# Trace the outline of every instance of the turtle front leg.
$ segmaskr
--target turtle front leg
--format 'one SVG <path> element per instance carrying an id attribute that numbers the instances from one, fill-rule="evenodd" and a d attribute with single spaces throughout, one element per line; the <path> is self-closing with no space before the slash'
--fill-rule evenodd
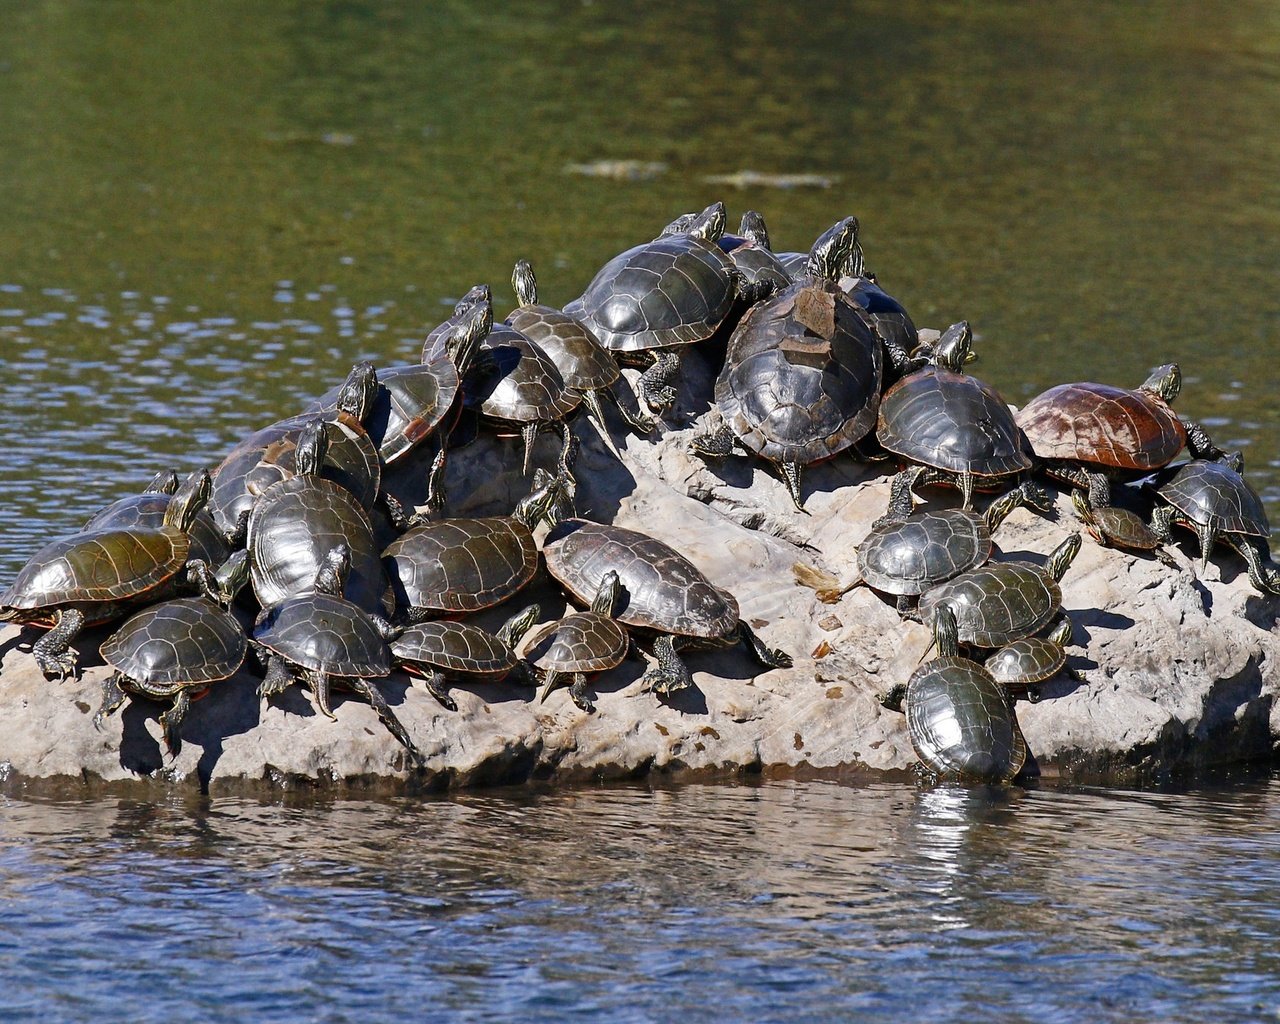
<path id="1" fill-rule="evenodd" d="M 284 692 L 294 681 L 294 677 L 287 663 L 280 657 L 268 654 L 266 674 L 259 684 L 257 691 L 260 700 Z"/>
<path id="2" fill-rule="evenodd" d="M 230 548 L 236 550 L 246 546 L 248 525 L 252 508 L 241 511 L 231 529 L 225 532 L 224 536 Z"/>
<path id="3" fill-rule="evenodd" d="M 594 704 L 587 695 L 587 676 L 582 673 L 574 673 L 571 685 L 568 692 L 571 699 L 578 708 L 587 713 L 594 713 L 596 709 Z"/>
<path id="4" fill-rule="evenodd" d="M 638 410 L 638 403 L 635 398 L 625 377 L 620 377 L 614 386 L 622 390 L 631 398 L 631 402 L 624 402 L 617 392 L 612 388 L 603 389 L 604 393 L 614 402 L 624 420 L 633 431 L 642 436 L 652 433 L 656 426 L 655 421 Z M 633 402 L 636 406 L 638 411 L 633 412 L 630 406 Z"/>
<path id="5" fill-rule="evenodd" d="M 429 694 L 443 707 L 449 711 L 454 712 L 458 710 L 456 702 L 448 692 L 446 678 L 442 672 L 434 671 L 421 677 L 422 681 Z"/>
<path id="6" fill-rule="evenodd" d="M 659 350 L 655 355 L 653 363 L 645 370 L 640 379 L 640 392 L 645 403 L 656 416 L 661 416 L 673 406 L 678 396 L 675 384 L 679 374 L 680 358 L 672 349 Z"/>
<path id="7" fill-rule="evenodd" d="M 32 645 L 32 654 L 43 674 L 49 677 L 55 676 L 60 680 L 70 677 L 74 679 L 77 673 L 78 652 L 70 646 L 70 641 L 76 637 L 83 627 L 85 620 L 84 613 L 74 607 L 58 610 L 56 625 Z"/>
<path id="8" fill-rule="evenodd" d="M 91 721 L 95 729 L 100 729 L 105 719 L 116 711 L 124 702 L 127 696 L 121 685 L 124 678 L 119 672 L 113 672 L 102 682 L 102 704 Z"/>
<path id="9" fill-rule="evenodd" d="M 766 668 L 775 669 L 792 667 L 793 663 L 792 657 L 779 649 L 767 648 L 745 621 L 740 619 L 737 632 L 738 636 L 746 645 L 749 651 L 757 662 Z"/>
<path id="10" fill-rule="evenodd" d="M 1173 538 L 1171 529 L 1175 514 L 1175 509 L 1171 506 L 1163 505 L 1153 509 L 1150 525 L 1151 532 L 1163 543 L 1172 543 Z"/>
<path id="11" fill-rule="evenodd" d="M 191 703 L 189 692 L 185 689 L 178 691 L 174 698 L 172 707 L 160 715 L 159 720 L 162 727 L 166 747 L 171 759 L 175 759 L 181 751 L 181 745 L 180 726 L 190 707 Z"/>
<path id="12" fill-rule="evenodd" d="M 196 588 L 199 594 L 216 604 L 222 604 L 224 592 L 215 575 L 206 562 L 200 559 L 191 559 L 185 566 L 185 579 L 187 584 Z"/>
<path id="13" fill-rule="evenodd" d="M 365 699 L 371 706 L 380 720 L 397 741 L 401 743 L 409 753 L 417 767 L 422 768 L 426 767 L 426 757 L 414 743 L 404 726 L 393 712 L 382 694 L 367 678 L 352 677 L 345 680 L 346 685 L 354 692 Z"/>
<path id="14" fill-rule="evenodd" d="M 898 713 L 902 713 L 907 691 L 907 684 L 899 683 L 886 692 L 878 695 L 877 700 L 885 709 Z"/>
<path id="15" fill-rule="evenodd" d="M 1226 458 L 1227 452 L 1216 445 L 1202 426 L 1192 420 L 1182 419 L 1187 438 L 1186 444 L 1189 451 L 1194 458 L 1213 461 Z"/>
<path id="16" fill-rule="evenodd" d="M 692 675 L 676 651 L 675 638 L 668 634 L 658 636 L 653 645 L 653 653 L 658 665 L 645 673 L 641 680 L 641 691 L 651 691 L 661 694 L 668 694 L 693 686 Z"/>

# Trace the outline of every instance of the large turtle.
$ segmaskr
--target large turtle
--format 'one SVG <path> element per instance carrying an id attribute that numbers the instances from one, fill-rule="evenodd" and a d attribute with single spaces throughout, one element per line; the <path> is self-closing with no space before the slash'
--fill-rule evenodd
<path id="1" fill-rule="evenodd" d="M 882 447 L 902 458 L 941 471 L 937 476 L 956 481 L 962 491 L 964 508 L 970 508 L 975 481 L 1009 477 L 1032 468 L 1023 437 L 1005 400 L 989 385 L 961 371 L 971 352 L 972 338 L 967 321 L 951 325 L 938 343 L 934 364 L 909 373 L 890 388 L 881 399 L 877 435 Z"/>
<path id="2" fill-rule="evenodd" d="M 858 442 L 873 429 L 880 398 L 884 351 L 866 319 L 834 283 L 857 236 L 857 220 L 845 218 L 819 237 L 811 250 L 807 277 L 753 307 L 741 321 L 729 341 L 724 366 L 716 382 L 715 395 L 723 425 L 690 441 L 690 450 L 702 456 L 725 456 L 737 445 L 764 458 L 778 469 L 798 510 L 805 511 L 799 481 L 803 466 L 832 456 Z"/>
<path id="3" fill-rule="evenodd" d="M 32 654 L 45 676 L 75 676 L 78 653 L 70 644 L 84 626 L 105 622 L 150 598 L 160 597 L 169 584 L 178 582 L 181 571 L 206 593 L 216 592 L 212 572 L 205 563 L 189 558 L 191 543 L 189 531 L 196 514 L 208 500 L 210 480 L 207 470 L 193 472 L 167 504 L 159 527 L 135 525 L 77 533 L 52 542 L 38 551 L 20 570 L 12 585 L 0 596 L 0 620 L 45 627 L 49 631 L 32 645 Z"/>
<path id="4" fill-rule="evenodd" d="M 136 526 L 150 529 L 162 527 L 165 512 L 179 486 L 177 474 L 172 468 L 157 474 L 142 493 L 120 498 L 98 511 L 81 527 L 82 533 L 108 529 L 124 529 Z M 189 557 L 202 561 L 211 567 L 218 566 L 225 562 L 231 552 L 226 540 L 206 507 L 197 511 L 188 531 L 191 543 Z"/>
<path id="5" fill-rule="evenodd" d="M 1245 559 L 1251 584 L 1262 593 L 1280 594 L 1280 569 L 1272 564 L 1268 541 L 1270 531 L 1269 524 L 1261 498 L 1242 476 L 1243 458 L 1238 452 L 1223 460 L 1196 460 L 1170 467 L 1155 479 L 1155 496 L 1159 503 L 1153 513 L 1152 530 L 1163 541 L 1172 542 L 1172 526 L 1177 524 L 1195 532 L 1199 541 L 1203 569 L 1216 542 L 1223 540 Z"/>
<path id="6" fill-rule="evenodd" d="M 692 686 L 692 677 L 677 652 L 685 647 L 728 646 L 741 640 L 755 659 L 766 668 L 783 668 L 792 665 L 791 657 L 780 650 L 767 648 L 740 616 L 736 599 L 713 584 L 687 559 L 666 544 L 638 531 L 577 518 L 558 523 L 547 536 L 542 551 L 549 572 L 575 600 L 587 605 L 594 600 L 608 571 L 617 571 L 625 596 L 615 614 L 618 623 L 654 635 L 653 652 L 658 664 L 641 680 L 646 687 L 662 694 Z"/>
<path id="7" fill-rule="evenodd" d="M 880 699 L 887 709 L 902 712 L 904 700 L 910 738 L 915 751 L 928 773 L 939 779 L 986 783 L 1006 783 L 1012 781 L 1024 767 L 1027 754 L 1025 742 L 1005 691 L 984 666 L 959 656 L 956 618 L 946 606 L 938 608 L 934 624 L 938 657 L 918 667 L 906 684 L 898 684 Z"/>

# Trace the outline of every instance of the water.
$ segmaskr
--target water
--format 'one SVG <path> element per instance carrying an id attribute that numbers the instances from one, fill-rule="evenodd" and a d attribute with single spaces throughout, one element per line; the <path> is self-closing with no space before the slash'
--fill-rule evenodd
<path id="1" fill-rule="evenodd" d="M 570 299 L 610 255 L 712 199 L 765 212 L 779 248 L 802 248 L 841 214 L 860 216 L 869 264 L 922 325 L 973 322 L 984 374 L 1014 403 L 1064 379 L 1139 383 L 1153 365 L 1179 359 L 1187 379 L 1177 407 L 1247 454 L 1249 475 L 1280 524 L 1280 424 L 1274 412 L 1280 269 L 1280 20 L 1272 3 L 1072 7 L 870 2 L 836 13 L 827 4 L 534 4 L 240 3 L 8 6 L 0 53 L 0 254 L 0 402 L 8 412 L 0 462 L 0 580 L 8 580 L 34 549 L 171 464 L 183 472 L 217 460 L 236 439 L 331 387 L 356 359 L 412 360 L 424 333 L 472 283 L 490 281 L 503 311 L 512 262 L 532 258 L 547 300 Z M 449 801 L 172 804 L 101 799 L 0 801 L 0 1001 L 6 1019 L 568 1019 L 1259 1020 L 1277 1016 L 1277 779 L 1186 793 L 931 791 L 809 783 L 468 796 Z M 730 188 L 705 178 L 744 170 L 832 177 L 829 189 Z M 574 175 L 565 166 L 597 160 L 660 161 L 666 172 L 640 182 Z"/>

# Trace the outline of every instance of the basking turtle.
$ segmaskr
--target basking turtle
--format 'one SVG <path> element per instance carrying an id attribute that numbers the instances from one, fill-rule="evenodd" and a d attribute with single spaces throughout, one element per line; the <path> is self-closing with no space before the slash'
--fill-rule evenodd
<path id="1" fill-rule="evenodd" d="M 516 507 L 511 516 L 444 519 L 414 527 L 387 546 L 382 555 L 386 576 L 390 579 L 400 617 L 410 623 L 441 615 L 467 613 L 499 604 L 528 584 L 538 568 L 538 550 L 532 531 L 539 521 L 547 518 L 556 502 L 560 480 L 547 475 Z"/>
<path id="2" fill-rule="evenodd" d="M 729 341 L 724 366 L 716 382 L 715 397 L 723 423 L 716 431 L 693 438 L 689 450 L 706 457 L 728 456 L 737 444 L 774 464 L 783 478 L 797 510 L 805 511 L 799 481 L 803 466 L 830 457 L 858 442 L 873 429 L 880 398 L 884 350 L 865 318 L 833 283 L 856 239 L 857 221 L 847 217 L 819 237 L 811 251 L 807 277 L 754 306 L 738 325 Z"/>
<path id="3" fill-rule="evenodd" d="M 763 216 L 755 210 L 744 212 L 737 235 L 724 233 L 717 243 L 741 273 L 753 293 L 760 291 L 762 285 L 770 291 L 784 289 L 793 283 L 792 275 L 771 249 L 768 232 Z M 806 260 L 802 259 L 800 269 L 802 274 Z"/>
<path id="4" fill-rule="evenodd" d="M 587 677 L 616 667 L 627 655 L 632 645 L 629 636 L 613 617 L 622 590 L 617 571 L 609 570 L 604 575 L 589 610 L 570 614 L 548 625 L 530 640 L 525 656 L 542 675 L 540 702 L 544 702 L 555 688 L 569 682 L 569 697 L 578 708 L 591 714 L 596 708 L 587 695 Z"/>
<path id="5" fill-rule="evenodd" d="M 151 529 L 162 527 L 165 512 L 178 488 L 178 478 L 175 470 L 169 469 L 159 473 L 142 493 L 121 498 L 103 508 L 81 527 L 82 533 L 109 529 L 124 529 L 136 526 Z M 189 557 L 203 562 L 211 567 L 221 565 L 231 553 L 225 537 L 206 508 L 198 510 L 188 532 L 191 543 Z"/>
<path id="6" fill-rule="evenodd" d="M 919 343 L 918 329 L 901 303 L 884 291 L 873 274 L 866 271 L 860 244 L 854 245 L 837 284 L 867 316 L 887 350 L 893 370 L 900 375 L 914 368 L 910 355 Z"/>
<path id="7" fill-rule="evenodd" d="M 927 771 L 936 778 L 983 783 L 1008 783 L 1023 769 L 1027 754 L 1025 742 L 1004 689 L 984 666 L 959 656 L 957 623 L 949 608 L 942 606 L 937 610 L 934 625 L 938 657 L 918 667 L 905 685 L 900 683 L 881 698 L 881 704 L 892 711 L 902 711 L 904 701 L 911 744 Z"/>
<path id="8" fill-rule="evenodd" d="M 656 426 L 649 417 L 632 413 L 626 403 L 620 402 L 613 388 L 628 388 L 617 363 L 582 322 L 560 310 L 538 303 L 536 278 L 529 262 L 521 259 L 515 264 L 512 281 L 519 305 L 507 316 L 507 324 L 538 346 L 555 364 L 562 376 L 566 392 L 580 396 L 583 405 L 608 436 L 600 399 L 602 394 L 614 401 L 627 424 L 639 434 L 649 434 Z"/>
<path id="9" fill-rule="evenodd" d="M 1161 548 L 1162 540 L 1135 512 L 1109 505 L 1110 489 L 1102 474 L 1090 473 L 1088 492 L 1072 489 L 1072 501 L 1077 516 L 1093 538 L 1101 545 L 1131 551 L 1151 552 L 1158 560 L 1172 568 L 1180 569 L 1179 563 Z"/>
<path id="10" fill-rule="evenodd" d="M 1011 699 L 1023 696 L 1034 703 L 1039 700 L 1038 684 L 1053 678 L 1065 670 L 1074 679 L 1082 679 L 1078 672 L 1067 668 L 1066 645 L 1070 642 L 1072 627 L 1070 620 L 1064 618 L 1054 630 L 1045 637 L 1026 637 L 1004 646 L 986 659 L 985 666 L 997 682 L 1003 686 Z"/>
<path id="11" fill-rule="evenodd" d="M 1171 363 L 1157 368 L 1143 384 L 1134 390 L 1091 382 L 1059 384 L 1025 403 L 1015 419 L 1047 473 L 1077 486 L 1088 488 L 1087 471 L 1098 470 L 1116 476 L 1141 476 L 1166 465 L 1186 446 L 1196 458 L 1215 458 L 1223 454 L 1199 425 L 1179 417 L 1169 406 L 1182 388 L 1179 364 Z"/>
<path id="12" fill-rule="evenodd" d="M 1155 496 L 1159 503 L 1152 515 L 1152 530 L 1162 541 L 1172 542 L 1172 525 L 1182 526 L 1195 532 L 1200 544 L 1202 570 L 1206 565 L 1214 544 L 1222 539 L 1245 559 L 1251 584 L 1261 593 L 1280 594 L 1280 569 L 1272 563 L 1268 541 L 1270 530 L 1264 507 L 1258 494 L 1241 475 L 1243 460 L 1238 452 L 1230 457 L 1220 461 L 1198 459 L 1169 468 L 1156 479 Z"/>
<path id="13" fill-rule="evenodd" d="M 779 650 L 767 648 L 740 617 L 736 599 L 713 584 L 689 561 L 666 544 L 639 531 L 574 518 L 555 525 L 544 542 L 543 554 L 549 572 L 573 598 L 585 604 L 594 601 L 609 570 L 617 571 L 626 597 L 614 615 L 620 624 L 656 635 L 652 650 L 658 662 L 641 680 L 645 687 L 665 694 L 692 685 L 692 677 L 676 651 L 686 648 L 727 646 L 742 640 L 754 658 L 766 668 L 785 668 L 793 664 L 790 656 Z"/>
<path id="14" fill-rule="evenodd" d="M 93 720 L 96 728 L 132 694 L 171 703 L 171 707 L 159 717 L 169 755 L 176 757 L 181 748 L 180 727 L 194 696 L 235 674 L 244 662 L 248 642 L 241 625 L 225 608 L 206 597 L 176 599 L 153 605 L 132 616 L 100 646 L 100 654 L 114 672 L 104 680 L 102 703 Z M 220 573 L 219 586 L 227 603 L 248 579 L 248 560 L 242 550 L 234 561 L 228 561 L 229 574 Z"/>
<path id="15" fill-rule="evenodd" d="M 393 660 L 407 672 L 422 679 L 428 692 L 447 710 L 457 711 L 457 704 L 445 689 L 447 681 L 463 679 L 475 682 L 498 682 L 520 669 L 524 665 L 513 649 L 540 615 L 539 605 L 533 604 L 513 616 L 494 634 L 469 623 L 449 620 L 424 622 L 409 627 L 390 644 Z"/>
<path id="16" fill-rule="evenodd" d="M 961 371 L 971 351 L 972 336 L 966 321 L 948 327 L 936 350 L 936 363 L 905 375 L 882 396 L 879 413 L 878 440 L 885 449 L 905 459 L 943 472 L 936 475 L 956 481 L 962 493 L 964 508 L 971 508 L 974 482 L 1012 476 L 1032 468 L 1020 430 L 1003 398 L 989 385 Z"/>
<path id="17" fill-rule="evenodd" d="M 717 245 L 726 225 L 723 203 L 714 203 L 681 229 L 627 250 L 604 265 L 580 298 L 566 305 L 565 312 L 581 320 L 606 349 L 623 359 L 648 367 L 640 379 L 641 398 L 656 415 L 673 405 L 677 395 L 674 385 L 679 369 L 679 352 L 684 346 L 711 337 L 730 313 L 737 297 L 750 291 L 742 275 Z"/>
<path id="18" fill-rule="evenodd" d="M 1048 497 L 1029 480 L 993 501 L 982 515 L 963 509 L 914 511 L 912 485 L 925 470 L 915 466 L 894 476 L 889 507 L 884 517 L 876 521 L 856 551 L 858 571 L 851 583 L 841 586 L 836 579 L 809 566 L 797 564 L 794 569 L 798 583 L 815 588 L 818 598 L 826 603 L 836 603 L 848 591 L 861 584 L 896 597 L 900 614 L 911 614 L 913 598 L 966 571 L 986 563 L 992 553 L 992 534 L 1014 509 L 1024 504 L 1042 510 L 1048 507 Z"/>
<path id="19" fill-rule="evenodd" d="M 980 647 L 997 648 L 1040 631 L 1061 612 L 1061 592 L 1059 582 L 1081 547 L 1080 534 L 1072 533 L 1050 554 L 1044 567 L 1018 560 L 991 562 L 970 570 L 923 593 L 919 606 L 921 617 L 927 622 L 942 605 L 948 607 L 957 619 L 959 640 Z"/>
<path id="20" fill-rule="evenodd" d="M 159 527 L 135 525 L 77 533 L 52 542 L 38 551 L 21 569 L 12 585 L 0 597 L 0 620 L 45 627 L 49 631 L 32 645 L 32 653 L 43 674 L 62 678 L 75 675 L 78 653 L 70 644 L 84 626 L 108 621 L 147 599 L 161 596 L 166 585 L 179 582 L 181 573 L 207 593 L 215 591 L 212 573 L 205 563 L 190 559 L 190 526 L 210 494 L 209 472 L 200 470 L 191 474 L 167 504 Z"/>
<path id="21" fill-rule="evenodd" d="M 335 719 L 330 704 L 330 687 L 335 681 L 370 702 L 379 718 L 419 765 L 426 760 L 372 681 L 389 675 L 392 660 L 386 643 L 401 632 L 380 616 L 370 614 L 342 596 L 351 564 L 349 550 L 341 543 L 329 551 L 306 592 L 264 609 L 253 629 L 253 645 L 268 669 L 257 691 L 264 698 L 281 692 L 297 680 L 311 689 L 317 708 L 330 719 Z"/>

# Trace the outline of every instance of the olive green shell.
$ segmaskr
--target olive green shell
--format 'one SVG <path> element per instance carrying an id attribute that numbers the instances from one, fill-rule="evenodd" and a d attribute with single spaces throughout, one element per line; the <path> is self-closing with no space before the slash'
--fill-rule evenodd
<path id="1" fill-rule="evenodd" d="M 1003 689 L 983 666 L 964 658 L 944 656 L 918 667 L 907 684 L 906 709 L 909 733 L 915 753 L 928 768 L 943 777 L 985 783 L 1008 782 L 1018 774 L 1026 760 L 1026 745 Z"/>
<path id="2" fill-rule="evenodd" d="M 94 532 L 106 529 L 127 529 L 135 527 L 158 529 L 163 526 L 165 512 L 172 497 L 167 493 L 148 492 L 121 498 L 103 508 L 84 524 L 81 532 Z M 202 509 L 196 513 L 189 531 L 190 543 L 189 558 L 202 560 L 212 567 L 220 566 L 231 553 L 223 535 L 208 511 Z"/>
<path id="3" fill-rule="evenodd" d="M 386 644 L 370 617 L 356 605 L 346 599 L 328 594 L 311 593 L 304 596 L 289 599 L 263 612 L 254 630 L 254 639 L 265 648 L 294 665 L 331 676 L 378 678 L 390 674 L 391 656 Z"/>
<path id="4" fill-rule="evenodd" d="M 916 596 L 945 581 L 986 562 L 993 549 L 992 539 L 984 518 L 976 513 L 957 509 L 915 512 L 903 520 L 888 522 L 873 527 L 856 551 L 858 569 L 864 581 L 876 590 L 895 595 Z"/>
<path id="5" fill-rule="evenodd" d="M 526 648 L 526 656 L 537 668 L 562 673 L 595 673 L 615 667 L 625 658 L 629 645 L 627 634 L 613 618 L 597 612 L 586 611 L 573 613 L 556 622 L 550 623 L 533 637 Z"/>
<path id="6" fill-rule="evenodd" d="M 477 678 L 497 679 L 508 674 L 519 661 L 513 650 L 498 637 L 483 629 L 465 622 L 443 620 L 417 624 L 408 628 L 390 644 L 393 659 L 408 671 L 434 670 Z"/>
<path id="7" fill-rule="evenodd" d="M 207 599 L 202 597 L 176 599 L 151 606 L 132 616 L 100 646 L 100 653 L 107 664 L 127 678 L 129 686 L 151 696 L 171 696 L 180 690 L 199 687 L 228 678 L 241 667 L 247 652 L 247 640 L 243 628 L 233 616 Z"/>
<path id="8" fill-rule="evenodd" d="M 1054 618 L 1061 606 L 1061 591 L 1057 582 L 1038 566 L 1024 561 L 990 562 L 968 571 L 926 592 L 920 599 L 920 613 L 925 622 L 931 621 L 933 609 L 942 602 L 949 605 L 956 617 L 958 636 L 961 642 L 989 648 L 999 647 L 1037 632 Z"/>
<path id="9" fill-rule="evenodd" d="M 1061 645 L 1043 637 L 1026 637 L 1002 647 L 986 660 L 985 666 L 996 680 L 1007 688 L 1014 691 L 1054 677 L 1065 667 L 1067 660 L 1066 651 Z"/>

